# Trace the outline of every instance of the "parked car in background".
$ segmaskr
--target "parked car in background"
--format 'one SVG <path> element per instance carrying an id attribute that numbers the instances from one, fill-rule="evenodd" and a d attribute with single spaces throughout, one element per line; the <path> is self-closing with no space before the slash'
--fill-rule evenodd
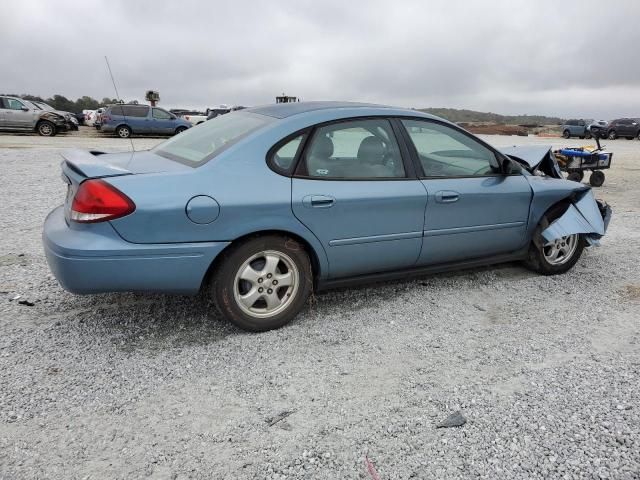
<path id="1" fill-rule="evenodd" d="M 615 139 L 619 137 L 624 137 L 628 139 L 638 138 L 640 141 L 640 123 L 638 120 L 630 118 L 614 119 L 609 123 L 607 131 L 607 138 L 611 140 Z"/>
<path id="2" fill-rule="evenodd" d="M 30 101 L 37 109 L 58 113 L 56 114 L 62 115 L 67 123 L 68 130 L 78 130 L 79 122 L 74 113 L 63 111 L 57 110 L 52 107 L 44 102 L 36 101 L 32 100 Z"/>
<path id="3" fill-rule="evenodd" d="M 101 128 L 102 122 L 102 117 L 107 108 L 108 107 L 101 107 L 96 110 L 95 114 L 95 118 L 93 126 L 98 130 L 102 129 Z"/>
<path id="4" fill-rule="evenodd" d="M 4 96 L 0 96 L 0 130 L 5 131 L 34 131 L 43 136 L 53 136 L 62 131 L 66 131 L 70 128 L 69 123 L 64 116 L 54 111 L 45 110 L 26 100 L 16 97 Z"/>
<path id="5" fill-rule="evenodd" d="M 177 115 L 180 117 L 191 123 L 194 126 L 202 123 L 207 120 L 207 116 L 204 112 L 191 111 L 187 111 Z"/>
<path id="6" fill-rule="evenodd" d="M 156 107 L 151 107 L 147 105 L 121 104 L 109 106 L 101 116 L 101 131 L 105 133 L 114 133 L 121 138 L 128 138 L 132 135 L 171 135 L 178 134 L 192 126 L 189 122 L 163 109 Z"/>
<path id="7" fill-rule="evenodd" d="M 208 108 L 206 112 L 207 116 L 206 115 L 206 120 L 210 120 L 217 117 L 217 116 L 226 114 L 233 110 L 231 110 L 231 108 L 224 106 L 219 106 L 221 107 L 212 108 Z"/>
<path id="8" fill-rule="evenodd" d="M 562 136 L 567 139 L 573 137 L 586 138 L 590 138 L 591 134 L 587 126 L 587 122 L 583 119 L 571 119 L 566 121 L 562 128 Z"/>
<path id="9" fill-rule="evenodd" d="M 594 138 L 597 134 L 599 138 L 607 138 L 609 122 L 603 120 L 593 121 L 593 122 L 589 124 L 588 129 L 591 134 Z"/>
<path id="10" fill-rule="evenodd" d="M 255 332 L 281 327 L 296 316 L 314 290 L 511 261 L 521 261 L 544 276 L 565 273 L 577 263 L 584 249 L 604 236 L 612 212 L 609 206 L 595 199 L 589 186 L 563 179 L 549 146 L 531 145 L 502 152 L 450 122 L 415 110 L 340 102 L 308 102 L 271 105 L 223 115 L 143 152 L 107 153 L 74 150 L 64 157 L 62 178 L 67 184 L 66 204 L 52 211 L 44 223 L 43 241 L 48 265 L 63 287 L 72 292 L 87 294 L 118 291 L 167 292 L 196 295 L 201 289 L 209 293 L 224 316 L 239 327 Z M 516 284 L 508 295 L 527 293 Z"/>

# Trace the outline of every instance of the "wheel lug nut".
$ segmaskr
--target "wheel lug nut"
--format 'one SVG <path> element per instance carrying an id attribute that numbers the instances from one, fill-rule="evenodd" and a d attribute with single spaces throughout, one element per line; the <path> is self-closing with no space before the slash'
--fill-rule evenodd
<path id="1" fill-rule="evenodd" d="M 272 274 L 270 273 L 268 274 L 267 275 L 268 280 L 269 279 L 272 278 Z"/>
<path id="2" fill-rule="evenodd" d="M 267 291 L 268 294 L 272 294 L 273 292 L 273 290 L 269 288 Z"/>
<path id="3" fill-rule="evenodd" d="M 259 293 L 262 293 L 264 290 L 261 286 L 258 290 Z"/>
<path id="4" fill-rule="evenodd" d="M 273 280 L 272 284 L 275 285 L 279 284 L 278 283 L 278 281 L 277 280 Z"/>
<path id="5" fill-rule="evenodd" d="M 263 278 L 258 278 L 258 283 L 262 283 L 263 282 Z"/>

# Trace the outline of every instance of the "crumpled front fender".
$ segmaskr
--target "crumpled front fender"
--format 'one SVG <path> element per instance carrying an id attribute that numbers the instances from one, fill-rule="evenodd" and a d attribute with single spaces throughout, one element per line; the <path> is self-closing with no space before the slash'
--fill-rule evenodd
<path id="1" fill-rule="evenodd" d="M 594 198 L 593 192 L 590 189 L 578 194 L 573 202 L 564 213 L 541 232 L 541 234 L 545 241 L 550 242 L 556 239 L 567 236 L 577 234 L 585 234 L 587 241 L 590 245 L 597 245 L 599 240 L 606 232 L 612 214 L 612 210 L 610 206 L 604 202 L 598 201 Z"/>

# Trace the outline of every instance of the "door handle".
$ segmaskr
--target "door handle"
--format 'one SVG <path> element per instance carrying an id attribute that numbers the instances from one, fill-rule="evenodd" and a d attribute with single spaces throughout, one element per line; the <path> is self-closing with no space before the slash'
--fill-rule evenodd
<path id="1" fill-rule="evenodd" d="M 435 193 L 435 199 L 437 203 L 452 203 L 458 201 L 460 196 L 459 192 L 451 191 L 439 191 Z"/>
<path id="2" fill-rule="evenodd" d="M 332 207 L 335 202 L 335 198 L 325 195 L 308 195 L 303 198 L 303 205 L 309 208 L 328 208 Z"/>

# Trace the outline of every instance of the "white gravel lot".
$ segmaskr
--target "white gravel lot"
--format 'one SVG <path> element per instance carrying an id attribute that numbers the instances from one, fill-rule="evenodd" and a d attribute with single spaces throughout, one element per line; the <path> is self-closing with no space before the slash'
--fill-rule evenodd
<path id="1" fill-rule="evenodd" d="M 320 294 L 294 323 L 280 330 L 261 334 L 241 333 L 210 313 L 203 298 L 123 294 L 78 297 L 63 291 L 48 271 L 39 238 L 46 213 L 62 202 L 64 190 L 59 171 L 60 148 L 103 148 L 110 151 L 128 149 L 127 141 L 84 133 L 48 138 L 0 134 L 0 479 L 274 478 L 375 479 L 365 463 L 367 457 L 380 479 L 486 478 L 490 479 L 583 478 L 640 479 L 640 141 L 607 141 L 615 162 L 597 196 L 610 202 L 615 214 L 601 247 L 588 250 L 574 269 L 564 276 L 542 277 L 514 264 Z M 578 145 L 589 141 L 489 136 L 485 139 L 497 146 L 527 143 Z M 463 427 L 436 429 L 437 424 L 458 409 L 469 420 Z M 150 148 L 158 139 L 135 139 L 136 148 Z M 16 294 L 34 306 L 17 303 Z"/>

